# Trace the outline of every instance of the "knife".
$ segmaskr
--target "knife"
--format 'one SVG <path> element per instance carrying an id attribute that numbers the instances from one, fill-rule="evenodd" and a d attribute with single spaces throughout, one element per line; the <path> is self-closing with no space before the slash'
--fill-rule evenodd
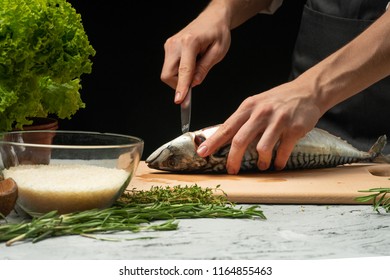
<path id="1" fill-rule="evenodd" d="M 192 88 L 190 87 L 185 98 L 181 104 L 181 129 L 183 134 L 189 131 L 191 115 L 191 102 Z"/>

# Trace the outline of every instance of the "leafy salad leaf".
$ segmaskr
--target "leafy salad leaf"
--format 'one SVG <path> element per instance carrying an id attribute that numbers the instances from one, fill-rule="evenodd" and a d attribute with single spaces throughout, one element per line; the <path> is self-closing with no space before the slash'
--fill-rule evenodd
<path id="1" fill-rule="evenodd" d="M 50 114 L 56 115 L 60 118 L 70 118 L 78 109 L 86 107 L 80 96 L 81 82 L 81 75 L 92 71 L 92 63 L 91 58 L 97 53 L 89 41 L 83 26 L 81 16 L 66 0 L 0 0 L 0 131 L 7 131 L 31 123 L 30 117 L 44 117 Z"/>

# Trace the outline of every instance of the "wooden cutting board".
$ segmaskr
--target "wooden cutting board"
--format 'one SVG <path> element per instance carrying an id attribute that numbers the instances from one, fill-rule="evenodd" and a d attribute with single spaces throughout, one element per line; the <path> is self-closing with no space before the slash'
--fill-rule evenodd
<path id="1" fill-rule="evenodd" d="M 127 189 L 149 190 L 153 186 L 188 186 L 196 184 L 202 187 L 214 188 L 218 185 L 227 195 L 229 200 L 236 203 L 292 204 L 362 204 L 355 201 L 355 197 L 367 195 L 358 191 L 373 188 L 390 188 L 390 164 L 355 164 L 332 168 L 270 172 L 264 172 L 234 175 L 220 174 L 176 174 L 148 168 L 144 161 L 141 161 L 136 174 Z"/>

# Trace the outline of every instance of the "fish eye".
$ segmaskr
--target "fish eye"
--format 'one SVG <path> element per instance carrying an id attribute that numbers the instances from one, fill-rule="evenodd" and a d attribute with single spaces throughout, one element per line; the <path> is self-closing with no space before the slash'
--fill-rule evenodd
<path id="1" fill-rule="evenodd" d="M 167 161 L 167 163 L 168 167 L 173 168 L 176 166 L 176 162 L 175 157 L 171 156 L 173 157 L 169 157 Z"/>

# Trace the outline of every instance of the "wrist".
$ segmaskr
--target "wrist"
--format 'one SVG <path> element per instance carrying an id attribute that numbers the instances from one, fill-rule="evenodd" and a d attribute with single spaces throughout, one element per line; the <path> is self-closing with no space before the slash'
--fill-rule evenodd
<path id="1" fill-rule="evenodd" d="M 270 7 L 272 0 L 212 0 L 209 4 L 205 11 L 206 12 L 212 12 L 216 15 L 225 19 L 230 29 L 231 30 L 242 24 L 250 18 L 262 11 L 266 10 Z"/>
<path id="2" fill-rule="evenodd" d="M 334 98 L 335 94 L 335 88 L 327 75 L 323 73 L 318 69 L 312 68 L 302 74 L 293 81 L 299 87 L 299 91 L 309 99 L 311 100 L 310 103 L 314 106 L 318 108 L 320 115 L 323 115 L 325 112 L 338 103 Z"/>
<path id="3" fill-rule="evenodd" d="M 199 17 L 205 17 L 214 21 L 216 21 L 223 22 L 229 29 L 233 29 L 231 27 L 232 15 L 232 11 L 233 9 L 231 1 L 219 0 L 212 0 L 208 5 L 205 10 L 201 13 L 200 13 Z"/>

